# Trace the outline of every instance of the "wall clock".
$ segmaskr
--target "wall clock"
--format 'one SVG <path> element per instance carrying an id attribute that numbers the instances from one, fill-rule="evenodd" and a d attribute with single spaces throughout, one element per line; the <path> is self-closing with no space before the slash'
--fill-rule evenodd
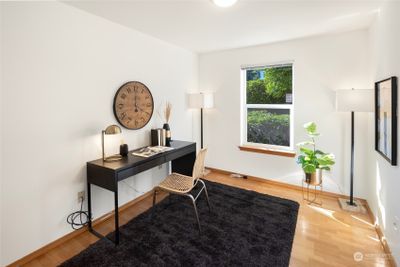
<path id="1" fill-rule="evenodd" d="M 126 128 L 131 129 L 139 129 L 144 127 L 150 120 L 152 116 L 154 108 L 154 104 L 152 95 L 150 91 L 147 86 L 140 82 L 136 81 L 131 81 L 122 85 L 115 94 L 113 108 L 115 117 L 120 124 Z"/>

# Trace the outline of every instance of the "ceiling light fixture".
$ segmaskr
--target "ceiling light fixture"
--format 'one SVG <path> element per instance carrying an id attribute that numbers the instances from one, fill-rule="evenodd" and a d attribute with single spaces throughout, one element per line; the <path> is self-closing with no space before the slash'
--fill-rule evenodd
<path id="1" fill-rule="evenodd" d="M 212 0 L 212 2 L 216 5 L 220 7 L 229 7 L 233 5 L 238 1 L 236 0 Z"/>

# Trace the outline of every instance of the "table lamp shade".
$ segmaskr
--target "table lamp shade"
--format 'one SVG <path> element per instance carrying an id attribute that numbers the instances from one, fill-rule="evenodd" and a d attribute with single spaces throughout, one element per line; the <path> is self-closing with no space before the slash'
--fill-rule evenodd
<path id="1" fill-rule="evenodd" d="M 105 134 L 107 135 L 120 134 L 122 132 L 120 127 L 116 125 L 111 125 L 107 127 L 104 131 Z"/>
<path id="2" fill-rule="evenodd" d="M 214 100 L 213 93 L 209 92 L 203 92 L 201 93 L 195 93 L 189 94 L 189 108 L 204 108 L 202 109 L 213 108 L 214 106 Z"/>
<path id="3" fill-rule="evenodd" d="M 373 112 L 374 108 L 374 94 L 372 89 L 353 89 L 349 90 L 336 90 L 336 110 L 340 111 L 369 112 Z"/>

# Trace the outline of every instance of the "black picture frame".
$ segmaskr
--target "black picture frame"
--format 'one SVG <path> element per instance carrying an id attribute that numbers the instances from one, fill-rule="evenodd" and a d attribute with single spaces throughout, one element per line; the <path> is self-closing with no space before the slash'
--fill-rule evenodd
<path id="1" fill-rule="evenodd" d="M 375 150 L 383 157 L 390 162 L 393 167 L 397 165 L 397 116 L 397 77 L 393 77 L 395 76 L 382 80 L 375 83 Z"/>

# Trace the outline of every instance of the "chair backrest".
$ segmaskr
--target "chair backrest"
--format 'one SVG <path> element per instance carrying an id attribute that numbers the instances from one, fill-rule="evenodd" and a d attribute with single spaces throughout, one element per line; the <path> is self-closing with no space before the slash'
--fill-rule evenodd
<path id="1" fill-rule="evenodd" d="M 193 169 L 193 171 L 192 175 L 194 184 L 196 184 L 197 180 L 201 177 L 203 176 L 204 168 L 204 163 L 207 150 L 206 147 L 205 149 L 201 149 L 197 155 L 196 158 Z"/>

